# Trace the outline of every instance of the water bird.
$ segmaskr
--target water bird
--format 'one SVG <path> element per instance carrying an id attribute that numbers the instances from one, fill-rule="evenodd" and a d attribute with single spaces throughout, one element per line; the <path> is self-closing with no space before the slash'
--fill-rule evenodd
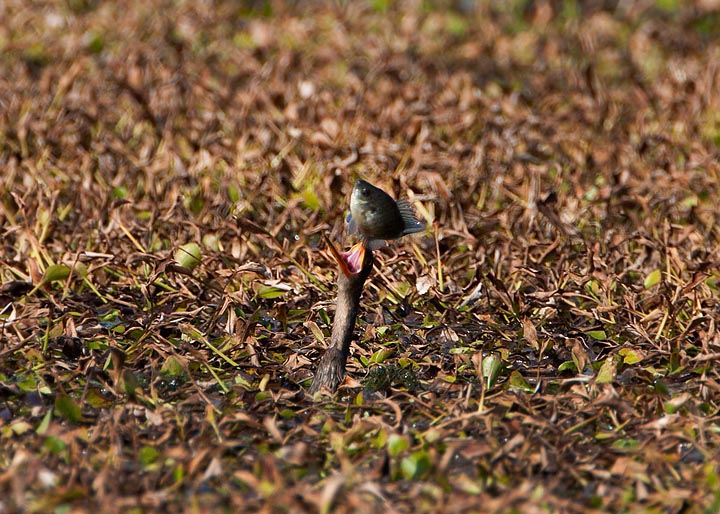
<path id="1" fill-rule="evenodd" d="M 354 186 L 350 204 L 350 214 L 347 219 L 349 232 L 358 236 L 360 241 L 348 251 L 340 252 L 325 234 L 324 239 L 340 270 L 335 314 L 329 346 L 320 361 L 309 392 L 313 394 L 323 389 L 334 392 L 343 380 L 353 332 L 355 325 L 364 284 L 370 274 L 373 264 L 373 251 L 386 240 L 398 239 L 405 235 L 419 232 L 425 229 L 425 224 L 418 220 L 412 207 L 405 200 L 396 201 L 382 190 L 363 180 L 358 180 Z"/>

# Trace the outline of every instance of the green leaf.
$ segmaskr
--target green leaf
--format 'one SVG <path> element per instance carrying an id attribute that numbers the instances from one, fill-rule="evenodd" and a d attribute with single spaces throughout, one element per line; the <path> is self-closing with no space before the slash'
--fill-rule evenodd
<path id="1" fill-rule="evenodd" d="M 325 339 L 325 335 L 315 322 L 309 320 L 303 323 L 305 327 L 310 329 L 313 334 L 318 342 L 324 345 Z"/>
<path id="2" fill-rule="evenodd" d="M 532 393 L 535 389 L 522 375 L 518 370 L 511 372 L 509 379 L 509 387 L 511 390 Z"/>
<path id="3" fill-rule="evenodd" d="M 48 409 L 43 419 L 36 429 L 36 433 L 40 435 L 44 435 L 47 431 L 50 425 L 52 418 L 52 409 Z"/>
<path id="4" fill-rule="evenodd" d="M 153 463 L 158 459 L 160 455 L 157 449 L 153 447 L 149 446 L 143 446 L 140 450 L 138 455 L 140 463 L 145 467 Z"/>
<path id="5" fill-rule="evenodd" d="M 58 438 L 53 436 L 51 436 L 45 439 L 44 444 L 45 448 L 49 450 L 51 453 L 58 454 L 62 453 L 66 449 L 67 445 L 65 442 Z"/>
<path id="6" fill-rule="evenodd" d="M 678 11 L 681 5 L 680 0 L 655 0 L 655 4 L 658 9 L 669 13 L 673 13 Z"/>
<path id="7" fill-rule="evenodd" d="M 237 203 L 240 199 L 240 189 L 234 184 L 230 184 L 227 189 L 228 195 L 229 198 L 232 203 Z"/>
<path id="8" fill-rule="evenodd" d="M 269 391 L 261 391 L 257 393 L 256 392 L 255 399 L 256 402 L 260 402 L 272 397 L 272 393 Z"/>
<path id="9" fill-rule="evenodd" d="M 644 286 L 647 290 L 660 282 L 662 277 L 661 271 L 656 269 L 646 276 L 644 283 Z"/>
<path id="10" fill-rule="evenodd" d="M 395 457 L 405 450 L 409 447 L 409 441 L 404 437 L 397 434 L 390 434 L 387 439 L 388 451 L 391 457 Z"/>
<path id="11" fill-rule="evenodd" d="M 601 287 L 599 281 L 594 279 L 590 279 L 585 285 L 585 290 L 589 293 L 596 297 L 597 297 L 601 290 Z"/>
<path id="12" fill-rule="evenodd" d="M 111 197 L 118 199 L 123 199 L 127 197 L 128 196 L 128 192 L 127 188 L 123 186 L 119 186 L 112 189 L 111 193 Z"/>
<path id="13" fill-rule="evenodd" d="M 312 186 L 308 186 L 302 193 L 303 202 L 304 206 L 313 211 L 318 211 L 320 207 L 320 201 Z"/>
<path id="14" fill-rule="evenodd" d="M 482 371 L 483 377 L 486 381 L 486 386 L 489 388 L 493 387 L 499 378 L 502 367 L 502 360 L 497 354 L 492 354 L 482 359 Z"/>
<path id="15" fill-rule="evenodd" d="M 70 268 L 63 264 L 55 264 L 50 266 L 46 269 L 44 274 L 41 280 L 41 284 L 46 284 L 55 281 L 64 281 L 69 277 L 70 273 Z"/>
<path id="16" fill-rule="evenodd" d="M 90 388 L 87 392 L 85 399 L 85 403 L 95 408 L 105 408 L 109 407 L 114 403 L 108 398 L 107 398 L 100 393 L 98 389 L 94 388 Z"/>
<path id="17" fill-rule="evenodd" d="M 137 390 L 142 388 L 139 380 L 135 374 L 131 370 L 127 369 L 123 371 L 122 376 L 124 387 L 125 393 L 131 396 L 135 395 Z"/>
<path id="18" fill-rule="evenodd" d="M 422 477 L 426 472 L 430 470 L 432 466 L 430 458 L 427 452 L 423 450 L 414 453 L 402 460 L 401 467 L 403 476 L 406 480 L 410 480 Z"/>
<path id="19" fill-rule="evenodd" d="M 257 293 L 261 298 L 268 299 L 274 299 L 279 298 L 285 295 L 289 291 L 273 286 L 261 285 L 256 288 Z"/>
<path id="20" fill-rule="evenodd" d="M 619 450 L 630 449 L 634 449 L 639 445 L 639 441 L 635 439 L 629 438 L 624 439 L 619 439 L 613 442 L 611 446 Z"/>
<path id="21" fill-rule="evenodd" d="M 392 0 L 372 0 L 370 3 L 371 6 L 376 12 L 383 13 L 391 6 Z"/>
<path id="22" fill-rule="evenodd" d="M 55 399 L 54 407 L 60 416 L 73 423 L 81 422 L 82 417 L 81 410 L 78 404 L 70 397 L 66 395 L 58 395 Z"/>
<path id="23" fill-rule="evenodd" d="M 201 250 L 199 244 L 192 242 L 181 246 L 176 250 L 174 258 L 177 264 L 189 269 L 193 269 L 199 265 L 201 261 Z"/>
<path id="24" fill-rule="evenodd" d="M 641 362 L 644 358 L 643 354 L 636 350 L 629 348 L 624 348 L 618 351 L 619 355 L 623 357 L 623 363 L 628 365 L 632 365 Z"/>
<path id="25" fill-rule="evenodd" d="M 606 358 L 597 374 L 596 383 L 600 384 L 607 383 L 612 383 L 615 378 L 617 371 L 617 364 L 613 356 Z"/>
<path id="26" fill-rule="evenodd" d="M 89 52 L 94 54 L 98 54 L 103 51 L 104 46 L 104 42 L 101 33 L 97 32 L 91 32 L 91 36 L 87 42 L 87 48 Z"/>
<path id="27" fill-rule="evenodd" d="M 468 22 L 466 21 L 466 17 L 449 13 L 447 16 L 446 24 L 446 28 L 448 32 L 454 36 L 462 37 L 467 32 L 468 28 Z"/>
<path id="28" fill-rule="evenodd" d="M 379 429 L 377 435 L 372 439 L 371 443 L 374 448 L 379 449 L 383 448 L 387 444 L 388 440 L 388 435 L 386 429 Z"/>
<path id="29" fill-rule="evenodd" d="M 181 377 L 185 376 L 185 369 L 177 358 L 177 357 L 170 355 L 165 361 L 162 366 L 159 374 L 172 377 Z"/>
<path id="30" fill-rule="evenodd" d="M 17 385 L 20 390 L 27 393 L 34 392 L 37 387 L 37 381 L 33 375 L 27 375 L 18 380 Z"/>
<path id="31" fill-rule="evenodd" d="M 285 408 L 279 412 L 279 414 L 282 418 L 287 419 L 291 419 L 295 417 L 296 416 L 296 412 L 291 409 L 287 408 Z"/>
<path id="32" fill-rule="evenodd" d="M 393 354 L 394 350 L 387 348 L 382 348 L 374 352 L 370 359 L 370 363 L 374 363 L 378 364 L 383 362 Z"/>
<path id="33" fill-rule="evenodd" d="M 587 334 L 588 335 L 594 339 L 599 340 L 603 340 L 607 339 L 606 331 L 602 330 L 591 330 L 593 331 L 588 331 Z"/>
<path id="34" fill-rule="evenodd" d="M 566 371 L 564 370 L 576 371 L 577 367 L 574 361 L 570 360 L 562 363 L 558 366 L 558 371 Z"/>

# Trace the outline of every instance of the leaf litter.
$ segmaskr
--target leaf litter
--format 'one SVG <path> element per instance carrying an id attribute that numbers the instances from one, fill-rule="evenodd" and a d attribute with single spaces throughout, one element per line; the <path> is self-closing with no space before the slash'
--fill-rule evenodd
<path id="1" fill-rule="evenodd" d="M 120 510 L 305 512 L 540 512 L 713 512 L 720 508 L 718 404 L 718 227 L 720 96 L 718 13 L 712 1 L 603 4 L 599 2 L 470 3 L 362 2 L 291 7 L 278 2 L 110 3 L 82 2 L 6 3 L 0 77 L 0 214 L 3 250 L 0 254 L 0 511 Z M 314 400 L 305 394 L 331 329 L 336 269 L 321 236 L 342 242 L 351 186 L 359 176 L 411 202 L 431 228 L 422 236 L 383 249 L 366 287 L 345 383 L 335 396 Z"/>

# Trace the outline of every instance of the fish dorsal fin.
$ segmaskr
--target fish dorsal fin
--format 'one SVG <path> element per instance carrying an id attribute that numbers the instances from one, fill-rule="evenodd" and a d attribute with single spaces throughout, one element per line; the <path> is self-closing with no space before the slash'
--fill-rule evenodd
<path id="1" fill-rule="evenodd" d="M 419 220 L 416 214 L 415 210 L 409 202 L 405 200 L 398 200 L 397 205 L 404 224 L 403 234 L 406 235 L 423 231 L 426 227 L 425 223 Z"/>

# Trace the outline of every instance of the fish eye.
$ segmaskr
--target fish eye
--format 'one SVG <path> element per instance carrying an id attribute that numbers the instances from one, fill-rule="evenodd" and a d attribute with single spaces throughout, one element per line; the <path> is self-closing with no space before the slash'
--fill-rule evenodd
<path id="1" fill-rule="evenodd" d="M 360 190 L 360 191 L 363 196 L 368 196 L 369 194 L 369 189 L 365 188 L 364 188 Z"/>

